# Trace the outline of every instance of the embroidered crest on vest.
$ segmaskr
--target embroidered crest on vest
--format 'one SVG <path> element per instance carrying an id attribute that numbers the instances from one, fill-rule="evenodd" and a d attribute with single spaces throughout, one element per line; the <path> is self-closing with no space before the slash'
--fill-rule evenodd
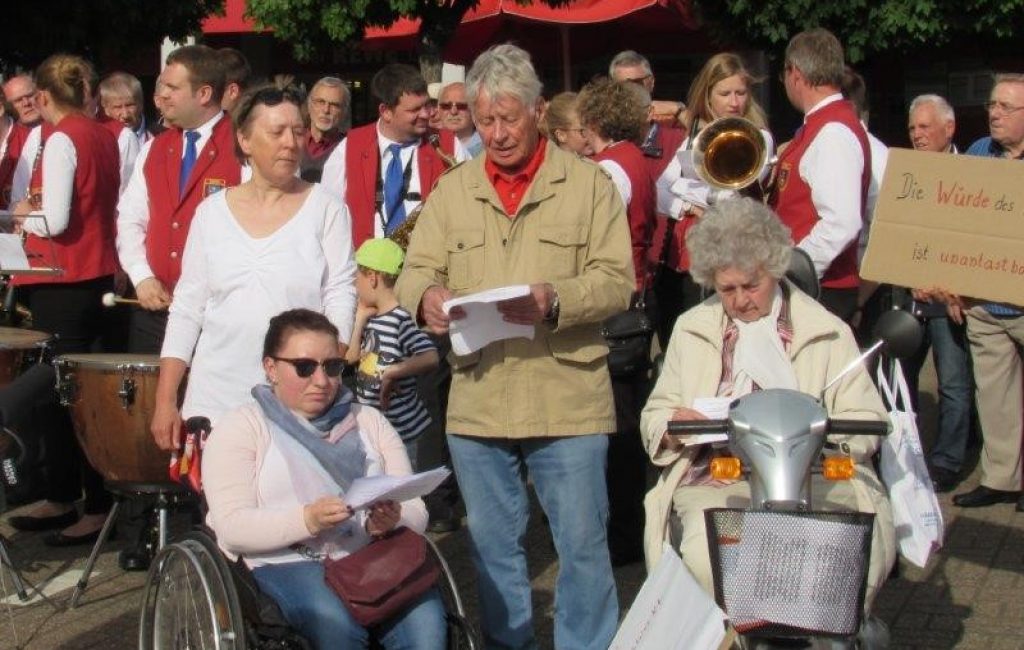
<path id="1" fill-rule="evenodd" d="M 210 178 L 205 178 L 203 184 L 202 196 L 205 198 L 210 196 L 226 188 L 227 187 L 227 183 L 225 179 Z"/>

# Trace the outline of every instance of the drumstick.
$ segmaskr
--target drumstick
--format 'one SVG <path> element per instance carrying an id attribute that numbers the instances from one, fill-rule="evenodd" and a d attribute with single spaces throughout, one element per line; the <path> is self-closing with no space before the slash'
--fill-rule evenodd
<path id="1" fill-rule="evenodd" d="M 137 299 L 130 299 L 121 297 L 112 292 L 107 292 L 102 297 L 102 304 L 107 307 L 113 307 L 119 304 L 140 304 Z"/>

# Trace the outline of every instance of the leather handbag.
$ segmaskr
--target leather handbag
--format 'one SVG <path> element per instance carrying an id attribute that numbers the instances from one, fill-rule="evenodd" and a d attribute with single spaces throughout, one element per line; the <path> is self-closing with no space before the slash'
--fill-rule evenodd
<path id="1" fill-rule="evenodd" d="M 440 574 L 440 569 L 435 559 L 428 549 L 426 539 L 406 527 L 399 527 L 348 556 L 333 560 L 328 558 L 323 561 L 326 581 L 346 606 L 355 621 L 364 627 L 371 627 L 381 623 L 400 613 L 436 584 Z"/>
<path id="2" fill-rule="evenodd" d="M 651 367 L 650 349 L 654 333 L 654 326 L 646 311 L 642 292 L 629 310 L 620 313 L 605 320 L 602 326 L 602 333 L 609 348 L 608 368 L 613 378 L 628 377 L 647 370 Z"/>

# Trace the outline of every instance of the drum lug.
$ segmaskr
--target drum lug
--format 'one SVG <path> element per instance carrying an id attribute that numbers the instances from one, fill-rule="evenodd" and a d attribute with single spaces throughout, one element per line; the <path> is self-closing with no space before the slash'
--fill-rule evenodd
<path id="1" fill-rule="evenodd" d="M 77 396 L 76 386 L 74 382 L 74 376 L 72 373 L 62 374 L 58 373 L 57 388 L 60 404 L 64 406 L 70 406 L 75 400 Z"/>
<path id="2" fill-rule="evenodd" d="M 135 381 L 129 377 L 123 377 L 121 383 L 121 387 L 118 394 L 121 399 L 123 408 L 127 410 L 134 402 L 136 387 Z"/>

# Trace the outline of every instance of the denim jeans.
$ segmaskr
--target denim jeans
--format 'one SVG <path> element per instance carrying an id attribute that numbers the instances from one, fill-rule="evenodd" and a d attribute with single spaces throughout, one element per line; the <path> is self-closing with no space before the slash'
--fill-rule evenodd
<path id="1" fill-rule="evenodd" d="M 605 650 L 610 644 L 618 624 L 618 603 L 606 539 L 608 505 L 605 481 L 605 465 L 608 442 L 607 435 L 585 435 L 556 438 L 490 439 L 450 434 L 448 443 L 466 507 L 478 582 L 482 628 L 487 648 L 519 649 L 536 648 L 532 619 L 531 589 L 524 544 L 530 508 L 525 477 L 529 474 L 541 505 L 548 518 L 559 560 L 559 575 L 556 582 L 554 644 L 560 650 Z"/>
<path id="2" fill-rule="evenodd" d="M 336 648 L 367 648 L 369 644 L 369 631 L 354 621 L 345 606 L 325 581 L 323 564 L 313 561 L 300 561 L 290 563 L 266 565 L 253 569 L 252 573 L 261 590 L 277 602 L 289 624 L 310 641 L 316 650 L 332 650 Z M 443 602 L 437 590 L 431 589 L 400 615 L 374 629 L 374 635 L 386 650 L 435 650 L 446 647 L 447 634 Z"/>
<path id="3" fill-rule="evenodd" d="M 974 384 L 969 351 L 966 339 L 966 326 L 956 324 L 946 317 L 924 318 L 924 338 L 920 349 L 906 364 L 906 375 L 912 396 L 917 399 L 919 373 L 924 364 L 929 345 L 931 346 L 937 377 L 939 405 L 939 417 L 938 432 L 928 458 L 932 465 L 956 472 L 960 470 L 964 461 L 971 426 Z"/>

